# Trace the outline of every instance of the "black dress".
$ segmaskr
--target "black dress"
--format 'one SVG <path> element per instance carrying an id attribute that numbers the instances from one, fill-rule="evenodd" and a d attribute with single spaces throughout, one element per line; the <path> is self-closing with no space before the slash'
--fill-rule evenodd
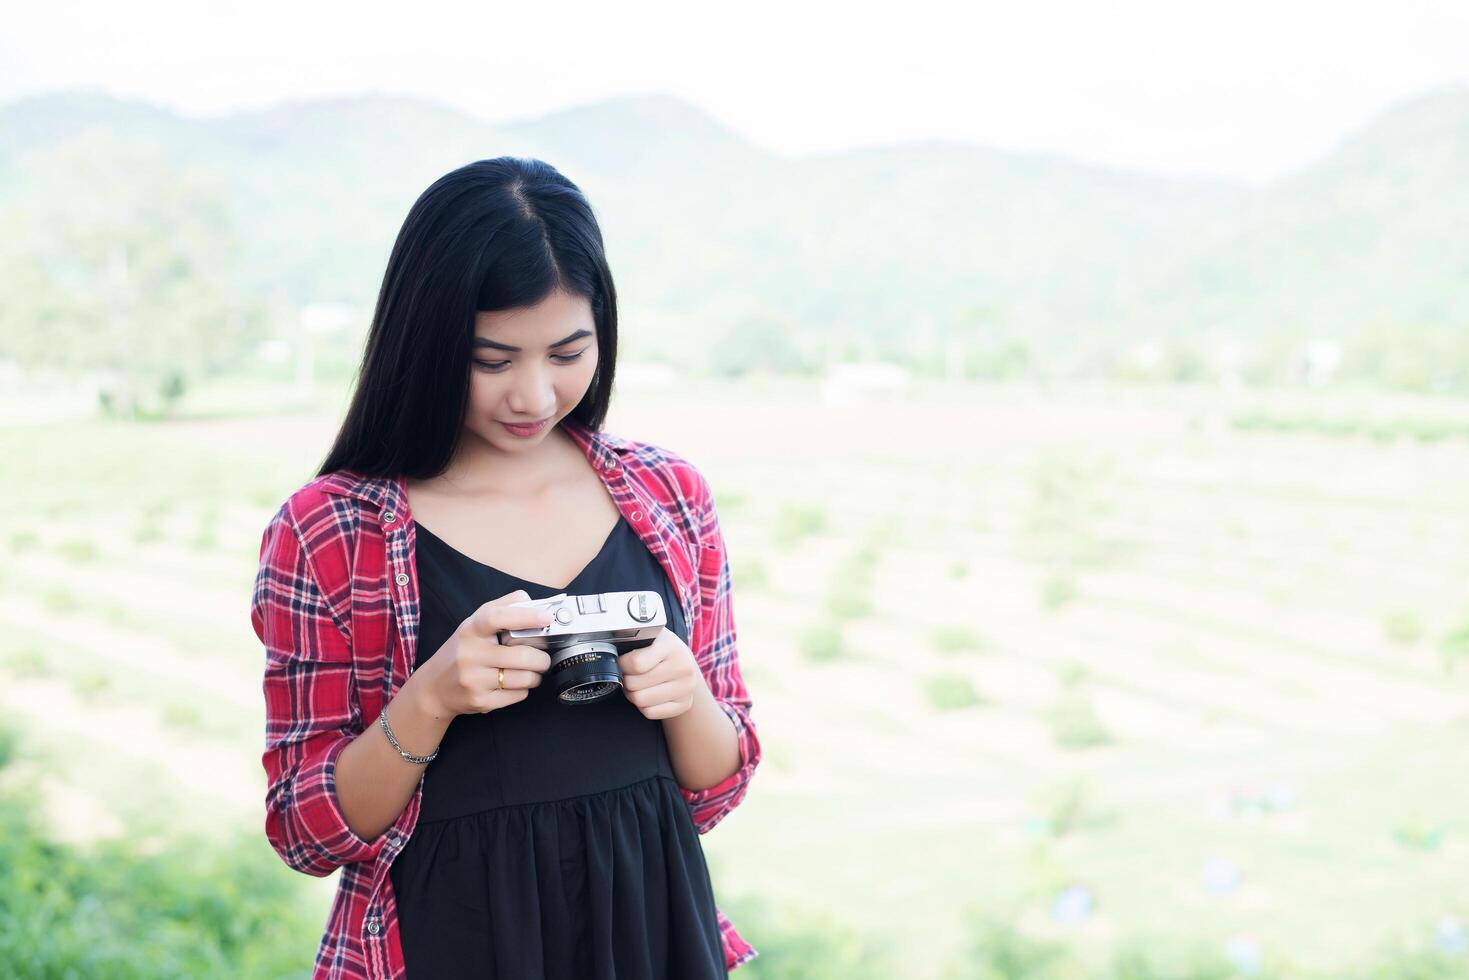
<path id="1" fill-rule="evenodd" d="M 544 682 L 519 703 L 489 713 L 460 715 L 451 722 L 424 776 L 420 815 L 410 840 L 388 869 L 398 904 L 400 934 L 408 978 L 548 978 L 574 980 L 727 977 L 709 872 L 697 833 L 674 777 L 661 721 L 646 719 L 621 691 L 584 704 L 564 704 Z M 672 630 L 689 642 L 681 608 L 664 569 L 621 515 L 599 553 L 565 589 L 551 589 L 473 560 L 417 524 L 416 561 L 423 604 L 417 661 L 425 662 L 471 612 L 488 600 L 522 588 L 531 597 L 643 589 L 660 590 Z"/>

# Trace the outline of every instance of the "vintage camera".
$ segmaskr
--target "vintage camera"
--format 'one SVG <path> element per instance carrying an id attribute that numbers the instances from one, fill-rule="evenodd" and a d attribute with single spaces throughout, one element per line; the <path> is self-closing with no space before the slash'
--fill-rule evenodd
<path id="1" fill-rule="evenodd" d="M 619 654 L 651 644 L 668 620 L 661 594 L 656 591 L 632 591 L 579 595 L 558 594 L 547 598 L 516 603 L 511 605 L 549 609 L 553 620 L 548 626 L 498 631 L 498 642 L 504 645 L 530 645 L 547 651 L 552 659 L 545 676 L 561 701 L 574 704 L 598 700 L 622 688 L 622 673 L 617 661 Z"/>

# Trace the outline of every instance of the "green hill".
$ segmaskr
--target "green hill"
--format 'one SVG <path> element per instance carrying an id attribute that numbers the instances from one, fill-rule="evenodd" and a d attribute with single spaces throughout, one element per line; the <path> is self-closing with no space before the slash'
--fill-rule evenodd
<path id="1" fill-rule="evenodd" d="M 811 348 L 897 350 L 922 342 L 1015 336 L 1059 350 L 1111 344 L 1130 336 L 1185 336 L 1218 329 L 1263 338 L 1319 333 L 1341 337 L 1397 324 L 1460 333 L 1469 322 L 1469 140 L 1469 87 L 1428 94 L 1382 112 L 1313 165 L 1260 189 L 1218 180 L 1165 178 L 966 144 L 925 142 L 802 157 L 783 157 L 752 144 L 688 103 L 658 95 L 617 98 L 510 124 L 490 125 L 444 105 L 414 98 L 375 96 L 306 101 L 208 119 L 189 119 L 153 105 L 70 91 L 0 106 L 0 201 L 12 205 L 67 191 L 53 162 L 81 145 L 104 174 L 114 146 L 150 147 L 164 166 L 198 176 L 217 191 L 237 250 L 226 266 L 233 285 L 286 304 L 336 299 L 370 309 L 394 234 L 413 199 L 437 176 L 470 160 L 504 154 L 541 156 L 584 186 L 602 220 L 634 351 L 692 358 L 713 337 L 756 329 L 799 336 Z"/>

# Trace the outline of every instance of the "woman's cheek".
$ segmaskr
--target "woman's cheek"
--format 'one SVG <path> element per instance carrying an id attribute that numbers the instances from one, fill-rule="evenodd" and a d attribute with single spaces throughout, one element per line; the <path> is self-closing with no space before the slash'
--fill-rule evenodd
<path id="1" fill-rule="evenodd" d="M 589 350 L 582 360 L 586 363 L 579 363 L 580 370 L 578 374 L 577 382 L 574 387 L 575 401 L 579 401 L 581 397 L 590 386 L 596 373 L 597 363 L 594 350 Z"/>

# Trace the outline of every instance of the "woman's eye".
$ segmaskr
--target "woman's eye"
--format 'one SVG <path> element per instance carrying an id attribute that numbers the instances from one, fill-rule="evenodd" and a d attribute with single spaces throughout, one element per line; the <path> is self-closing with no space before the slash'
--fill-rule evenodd
<path id="1" fill-rule="evenodd" d="M 483 362 L 475 360 L 474 364 L 478 367 L 491 373 L 497 373 L 504 368 L 509 365 L 510 361 Z M 577 361 L 586 352 L 587 348 L 573 354 L 565 355 L 552 355 L 552 360 L 559 364 L 569 364 Z"/>

